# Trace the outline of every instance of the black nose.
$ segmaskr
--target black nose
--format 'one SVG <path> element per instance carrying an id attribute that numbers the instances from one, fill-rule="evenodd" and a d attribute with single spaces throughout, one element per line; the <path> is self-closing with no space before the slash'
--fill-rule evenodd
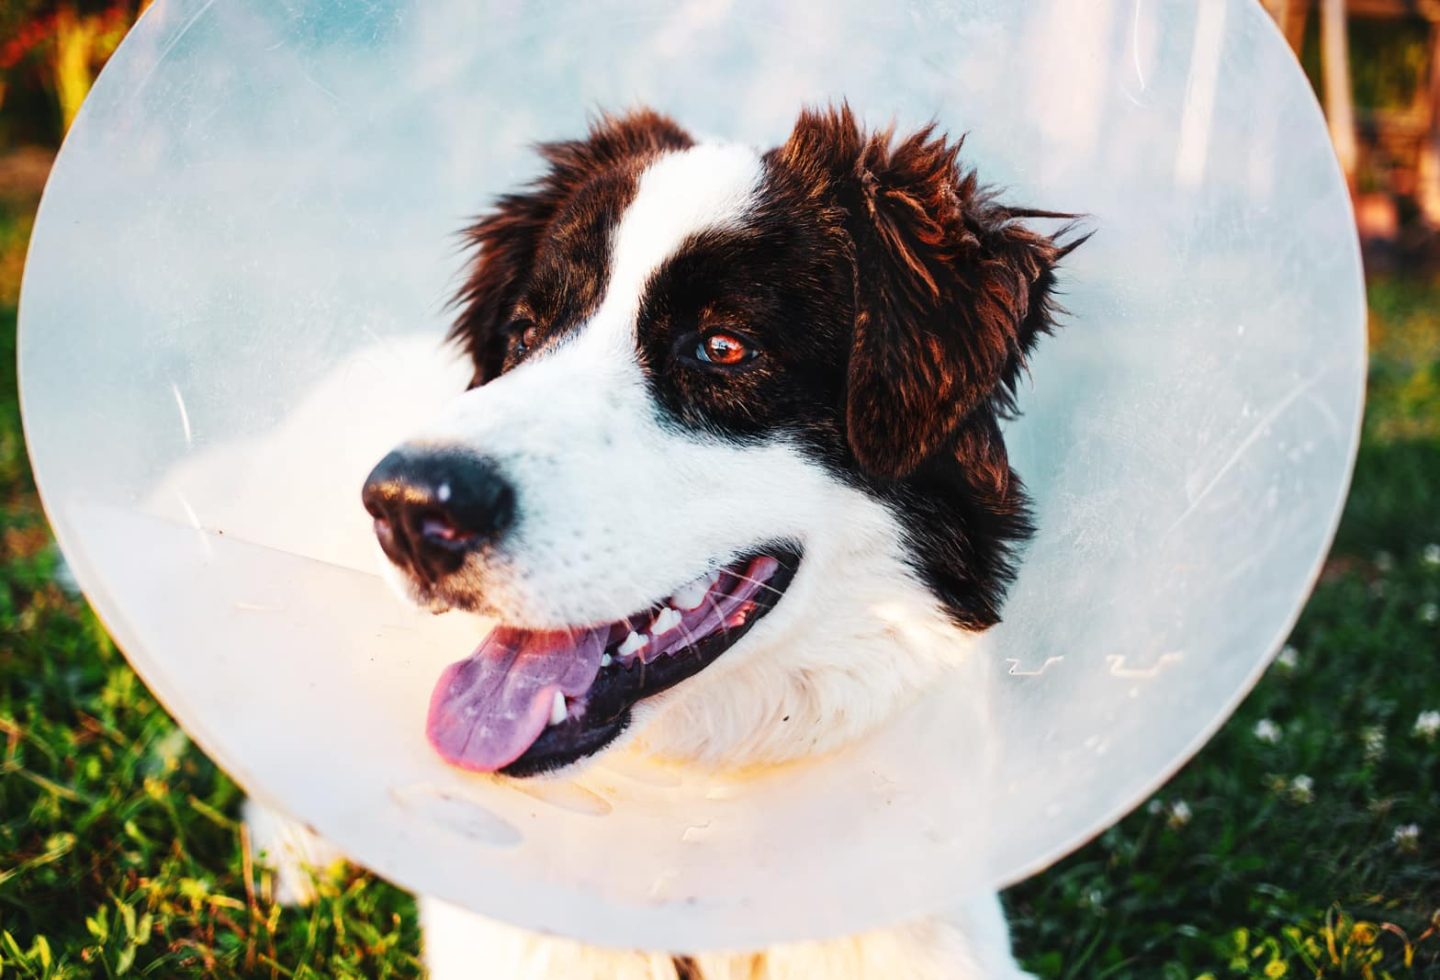
<path id="1" fill-rule="evenodd" d="M 387 557 L 429 585 L 459 568 L 470 552 L 496 541 L 513 522 L 515 514 L 515 492 L 491 461 L 459 451 L 404 449 L 389 453 L 367 477 L 362 493 L 362 502 L 375 521 L 375 532 Z"/>

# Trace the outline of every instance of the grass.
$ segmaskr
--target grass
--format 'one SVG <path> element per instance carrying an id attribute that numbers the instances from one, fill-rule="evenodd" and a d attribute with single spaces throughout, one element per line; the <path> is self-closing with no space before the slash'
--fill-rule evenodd
<path id="1" fill-rule="evenodd" d="M 1153 800 L 1083 850 L 1007 894 L 1018 947 L 1029 967 L 1045 977 L 1421 977 L 1440 974 L 1440 736 L 1422 713 L 1440 709 L 1440 513 L 1430 489 L 1440 485 L 1440 284 L 1389 282 L 1374 287 L 1372 394 L 1356 481 L 1334 555 L 1282 658 L 1214 741 Z M 336 866 L 319 877 L 319 901 L 302 911 L 275 906 L 267 873 L 246 866 L 237 814 L 242 794 L 174 725 L 131 672 L 85 604 L 55 583 L 56 555 L 34 494 L 20 434 L 13 367 L 13 283 L 0 286 L 0 817 L 0 976 L 410 976 L 418 974 L 418 932 L 409 896 L 361 872 Z M 13 210 L 0 216 L 0 270 L 16 270 L 29 219 Z"/>

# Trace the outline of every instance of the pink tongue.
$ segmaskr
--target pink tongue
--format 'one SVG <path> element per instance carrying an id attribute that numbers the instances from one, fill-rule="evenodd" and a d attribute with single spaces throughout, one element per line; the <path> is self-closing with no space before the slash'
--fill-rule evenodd
<path id="1" fill-rule="evenodd" d="M 451 665 L 443 673 L 431 697 L 426 732 L 433 746 L 450 763 L 471 770 L 493 772 L 516 760 L 540 737 L 550 718 L 556 690 L 574 698 L 588 691 L 597 674 L 610 627 L 578 631 L 533 632 L 500 625 L 496 627 L 469 658 Z"/>

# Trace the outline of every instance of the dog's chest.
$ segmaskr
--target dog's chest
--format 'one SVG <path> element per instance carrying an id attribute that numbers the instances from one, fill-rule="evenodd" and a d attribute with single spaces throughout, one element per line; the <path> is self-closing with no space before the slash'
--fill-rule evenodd
<path id="1" fill-rule="evenodd" d="M 831 980 L 1017 980 L 1026 976 L 1012 959 L 1007 928 L 996 895 L 979 895 L 946 914 L 891 928 L 832 940 L 778 946 L 759 953 L 718 953 L 684 956 L 592 946 L 562 938 L 530 932 L 482 918 L 432 899 L 420 900 L 426 962 L 431 980 L 549 980 L 812 980 L 818 976 Z"/>

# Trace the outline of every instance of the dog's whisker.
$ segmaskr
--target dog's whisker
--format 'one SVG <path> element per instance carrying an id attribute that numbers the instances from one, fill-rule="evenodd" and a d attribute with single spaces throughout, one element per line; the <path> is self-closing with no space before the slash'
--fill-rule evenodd
<path id="1" fill-rule="evenodd" d="M 705 598 L 719 618 L 719 625 L 723 635 L 729 640 L 729 631 L 725 615 L 712 595 L 708 593 Z"/>
<path id="2" fill-rule="evenodd" d="M 686 627 L 683 622 L 677 624 L 679 628 L 685 637 L 687 647 L 694 647 L 698 641 L 690 630 Z"/>
<path id="3" fill-rule="evenodd" d="M 783 591 L 772 586 L 766 581 L 759 580 L 752 577 L 737 573 L 730 573 L 742 581 L 754 584 L 773 593 L 777 596 L 783 595 Z"/>

